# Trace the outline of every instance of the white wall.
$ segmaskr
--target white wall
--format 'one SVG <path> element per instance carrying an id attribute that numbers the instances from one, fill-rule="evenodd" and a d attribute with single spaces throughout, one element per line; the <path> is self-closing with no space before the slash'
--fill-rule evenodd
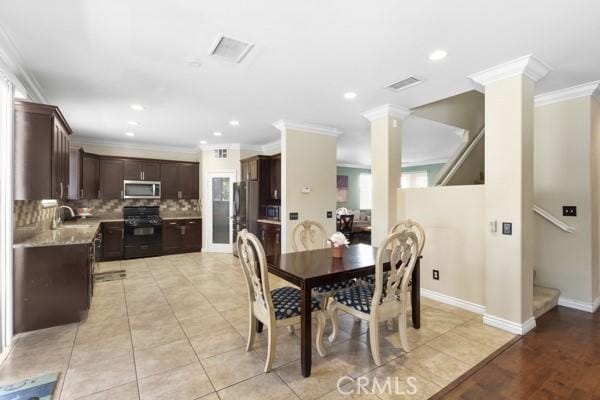
<path id="1" fill-rule="evenodd" d="M 288 238 L 282 241 L 282 253 L 292 252 L 292 239 L 291 234 L 293 227 L 301 221 L 309 219 L 319 222 L 325 227 L 328 236 L 335 232 L 335 218 L 326 218 L 327 211 L 331 211 L 335 214 L 337 194 L 336 183 L 336 138 L 332 136 L 302 132 L 285 129 L 282 133 L 282 201 L 281 208 L 282 230 L 282 238 Z M 289 221 L 289 212 L 298 212 L 300 218 L 296 221 Z M 308 195 L 301 192 L 302 186 L 311 186 L 311 191 Z"/>
<path id="2" fill-rule="evenodd" d="M 475 185 L 471 186 L 452 186 L 417 189 L 398 189 L 398 220 L 409 218 L 421 224 L 425 228 L 426 239 L 421 266 L 421 287 L 482 306 L 485 306 L 485 238 L 486 234 L 484 185 Z M 432 269 L 440 270 L 440 279 L 436 281 L 432 279 Z"/>
<path id="3" fill-rule="evenodd" d="M 124 144 L 117 145 L 91 144 L 86 143 L 78 144 L 76 137 L 72 142 L 74 145 L 82 147 L 85 151 L 90 153 L 111 156 L 129 157 L 146 158 L 168 160 L 181 161 L 189 161 L 194 162 L 199 161 L 199 153 L 195 151 L 185 152 L 180 152 L 169 150 L 164 150 L 131 146 Z"/>

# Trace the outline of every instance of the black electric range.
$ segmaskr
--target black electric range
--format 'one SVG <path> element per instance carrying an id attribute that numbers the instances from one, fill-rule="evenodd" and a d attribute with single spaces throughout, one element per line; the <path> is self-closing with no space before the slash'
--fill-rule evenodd
<path id="1" fill-rule="evenodd" d="M 162 221 L 158 206 L 140 207 L 132 207 L 128 206 L 123 208 L 124 228 L 124 257 L 127 259 L 143 257 L 157 256 L 162 253 Z"/>

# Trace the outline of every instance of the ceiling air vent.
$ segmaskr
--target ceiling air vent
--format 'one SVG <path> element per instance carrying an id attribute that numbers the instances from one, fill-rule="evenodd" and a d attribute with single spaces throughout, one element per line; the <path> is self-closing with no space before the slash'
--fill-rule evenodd
<path id="1" fill-rule="evenodd" d="M 241 62 L 253 46 L 253 44 L 228 37 L 219 34 L 209 53 L 210 55 L 218 56 L 237 63 Z"/>
<path id="2" fill-rule="evenodd" d="M 404 89 L 414 86 L 423 82 L 423 81 L 424 80 L 414 76 L 410 76 L 408 77 L 403 79 L 399 81 L 386 86 L 385 87 L 386 89 L 391 90 L 397 92 Z"/>

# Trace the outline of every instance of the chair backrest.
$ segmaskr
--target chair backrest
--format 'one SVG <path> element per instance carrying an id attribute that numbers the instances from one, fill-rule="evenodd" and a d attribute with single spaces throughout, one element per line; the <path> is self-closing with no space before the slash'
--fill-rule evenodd
<path id="1" fill-rule="evenodd" d="M 326 248 L 327 246 L 327 236 L 325 228 L 318 222 L 309 220 L 305 220 L 295 226 L 292 232 L 292 245 L 293 251 L 305 251 Z"/>
<path id="2" fill-rule="evenodd" d="M 345 215 L 349 214 L 349 212 L 347 208 L 345 207 L 341 207 L 336 210 L 336 216 Z"/>
<path id="3" fill-rule="evenodd" d="M 244 229 L 238 233 L 236 244 L 240 263 L 245 277 L 248 290 L 249 303 L 263 309 L 266 316 L 272 316 L 274 319 L 274 311 L 269 284 L 268 271 L 264 249 L 262 245 L 256 236 Z"/>
<path id="4" fill-rule="evenodd" d="M 420 256 L 424 247 L 426 237 L 425 236 L 425 232 L 422 226 L 418 223 L 409 219 L 403 220 L 399 222 L 394 226 L 390 230 L 390 234 L 399 232 L 403 230 L 411 231 L 416 234 L 418 241 L 418 255 Z"/>
<path id="5" fill-rule="evenodd" d="M 387 236 L 378 249 L 375 268 L 375 287 L 371 306 L 372 310 L 376 310 L 381 304 L 388 302 L 394 302 L 398 301 L 398 294 L 404 298 L 408 290 L 408 285 L 418 257 L 418 247 L 419 245 L 417 236 L 413 231 L 403 230 L 402 231 L 393 233 Z M 384 275 L 383 266 L 384 262 L 389 256 L 390 268 L 387 281 L 384 282 Z"/>
<path id="6" fill-rule="evenodd" d="M 339 220 L 340 218 L 340 228 L 339 230 L 344 233 L 348 233 L 352 231 L 354 217 L 353 213 L 348 215 L 340 215 Z"/>

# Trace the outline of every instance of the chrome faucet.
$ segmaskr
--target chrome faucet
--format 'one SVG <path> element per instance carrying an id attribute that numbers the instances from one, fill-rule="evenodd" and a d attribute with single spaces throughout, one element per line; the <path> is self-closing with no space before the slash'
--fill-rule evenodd
<path id="1" fill-rule="evenodd" d="M 55 230 L 56 229 L 61 225 L 63 221 L 62 220 L 60 210 L 63 208 L 69 210 L 71 217 L 75 217 L 75 215 L 74 210 L 70 207 L 65 205 L 61 205 L 61 206 L 56 207 L 53 220 L 52 221 L 51 229 Z"/>

